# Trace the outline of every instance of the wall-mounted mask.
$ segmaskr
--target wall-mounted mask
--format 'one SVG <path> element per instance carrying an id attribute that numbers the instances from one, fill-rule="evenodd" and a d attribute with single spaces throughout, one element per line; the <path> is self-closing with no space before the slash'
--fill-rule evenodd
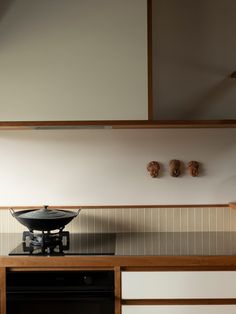
<path id="1" fill-rule="evenodd" d="M 148 171 L 151 177 L 155 178 L 158 177 L 160 169 L 160 164 L 156 161 L 152 161 L 148 163 L 147 168 Z"/>
<path id="2" fill-rule="evenodd" d="M 181 173 L 181 162 L 178 160 L 171 160 L 169 163 L 169 167 L 170 175 L 174 177 L 179 177 Z"/>
<path id="3" fill-rule="evenodd" d="M 188 164 L 188 168 L 189 174 L 193 177 L 197 177 L 199 174 L 199 162 L 195 161 L 190 161 Z"/>

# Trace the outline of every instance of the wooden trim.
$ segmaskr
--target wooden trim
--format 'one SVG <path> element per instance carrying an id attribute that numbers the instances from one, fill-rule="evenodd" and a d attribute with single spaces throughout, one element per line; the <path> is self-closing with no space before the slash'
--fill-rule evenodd
<path id="1" fill-rule="evenodd" d="M 236 120 L 155 120 L 151 120 L 146 123 L 142 123 L 136 124 L 134 122 L 130 123 L 128 123 L 125 125 L 113 125 L 112 127 L 115 129 L 119 128 L 134 129 L 134 128 L 139 129 L 168 129 L 189 128 L 196 128 L 194 129 L 201 128 L 235 128 L 236 126 Z"/>
<path id="2" fill-rule="evenodd" d="M 122 305 L 215 305 L 232 304 L 236 304 L 236 299 L 165 299 L 142 299 L 140 300 L 131 299 L 127 300 L 122 300 Z"/>
<path id="3" fill-rule="evenodd" d="M 229 207 L 233 209 L 236 209 L 236 203 L 229 203 Z"/>
<path id="4" fill-rule="evenodd" d="M 1 267 L 0 270 L 0 314 L 6 314 L 6 269 Z"/>
<path id="5" fill-rule="evenodd" d="M 120 267 L 115 267 L 115 314 L 121 314 L 121 272 Z"/>
<path id="6" fill-rule="evenodd" d="M 45 271 L 69 271 L 67 272 L 74 271 L 95 271 L 93 270 L 99 271 L 110 270 L 114 270 L 114 267 L 86 267 L 80 266 L 82 267 L 29 267 L 25 268 L 21 267 L 13 267 L 7 268 L 7 271 L 12 272 L 22 272 L 22 271 L 27 272 L 38 271 L 36 272 Z"/>
<path id="7" fill-rule="evenodd" d="M 137 204 L 135 205 L 83 205 L 79 204 L 81 205 L 70 205 L 72 206 L 67 205 L 63 206 L 63 205 L 58 206 L 54 205 L 53 206 L 49 206 L 49 208 L 54 209 L 71 209 L 75 210 L 82 209 L 117 209 L 130 208 L 128 209 L 137 208 L 205 208 L 203 207 L 210 208 L 217 208 L 222 207 L 222 208 L 230 206 L 227 204 L 188 204 L 180 205 L 182 204 L 162 205 L 157 205 L 159 204 L 153 205 L 148 204 L 144 205 Z M 20 206 L 9 205 L 7 206 L 0 206 L 0 210 L 9 210 L 9 208 L 13 208 L 14 210 L 33 209 L 43 208 L 43 206 L 41 205 L 28 206 L 28 205 L 22 206 L 24 205 Z"/>
<path id="8" fill-rule="evenodd" d="M 129 129 L 129 128 L 140 129 L 146 128 L 148 129 L 183 128 L 236 128 L 236 118 L 231 120 L 148 120 L 111 120 L 89 121 L 12 121 L 0 122 L 0 129 L 6 130 L 31 129 L 64 129 L 89 128 L 90 126 L 93 128 L 111 128 L 118 129 L 122 128 Z"/>
<path id="9" fill-rule="evenodd" d="M 40 268 L 44 267 L 51 268 L 70 268 L 81 267 L 85 268 L 103 267 L 105 268 L 110 267 L 143 267 L 169 268 L 172 267 L 181 270 L 185 267 L 200 270 L 205 269 L 210 266 L 212 270 L 236 270 L 236 256 L 232 255 L 233 256 L 61 256 L 51 257 L 37 256 L 0 256 L 0 263 L 1 267 L 16 268 Z"/>
<path id="10" fill-rule="evenodd" d="M 153 69 L 152 50 L 152 0 L 147 0 L 147 31 L 148 45 L 147 49 L 148 49 L 147 55 L 148 53 L 148 120 L 153 120 Z"/>

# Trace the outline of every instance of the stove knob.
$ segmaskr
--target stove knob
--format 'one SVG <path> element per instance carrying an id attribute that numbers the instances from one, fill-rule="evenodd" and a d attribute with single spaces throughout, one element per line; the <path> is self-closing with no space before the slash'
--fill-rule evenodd
<path id="1" fill-rule="evenodd" d="M 83 280 L 86 285 L 91 285 L 93 282 L 93 280 L 91 276 L 85 276 L 84 275 Z"/>

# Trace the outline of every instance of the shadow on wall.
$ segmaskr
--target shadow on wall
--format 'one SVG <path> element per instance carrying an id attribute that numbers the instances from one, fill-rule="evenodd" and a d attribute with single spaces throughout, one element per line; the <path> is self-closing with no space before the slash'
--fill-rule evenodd
<path id="1" fill-rule="evenodd" d="M 218 187 L 215 192 L 216 196 L 220 195 L 228 199 L 229 200 L 228 202 L 236 203 L 236 193 L 235 189 L 236 185 L 236 176 L 234 175 L 232 176 L 227 178 L 221 182 L 219 183 Z M 234 196 L 232 199 L 232 195 L 234 195 Z"/>
<path id="2" fill-rule="evenodd" d="M 7 11 L 12 4 L 15 0 L 1 0 L 0 3 L 0 21 L 1 21 Z"/>
<path id="3" fill-rule="evenodd" d="M 70 228 L 72 232 L 99 232 L 97 233 L 104 232 L 136 232 L 140 230 L 140 224 L 137 224 L 137 220 L 133 221 L 130 216 L 129 218 L 122 213 L 125 212 L 121 209 L 95 210 L 82 210 L 78 217 L 73 220 L 71 224 Z M 136 217 L 138 209 L 133 213 Z M 144 211 L 141 208 L 139 216 Z M 143 219 L 141 223 L 144 223 Z M 129 216 L 132 214 L 127 214 Z"/>
<path id="4" fill-rule="evenodd" d="M 208 110 L 212 110 L 213 112 L 213 108 L 219 103 L 221 107 L 224 100 L 228 93 L 233 91 L 234 89 L 235 91 L 235 80 L 228 77 L 227 77 L 217 84 L 210 90 L 206 91 L 205 92 L 197 101 L 193 102 L 192 106 L 189 106 L 189 108 L 182 117 L 184 119 L 193 119 L 193 117 L 196 117 L 196 119 L 203 119 Z"/>

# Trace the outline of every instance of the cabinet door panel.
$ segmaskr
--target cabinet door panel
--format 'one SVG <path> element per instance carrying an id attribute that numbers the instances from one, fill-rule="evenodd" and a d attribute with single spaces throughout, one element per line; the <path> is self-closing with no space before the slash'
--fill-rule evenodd
<path id="1" fill-rule="evenodd" d="M 142 306 L 138 305 L 140 306 L 122 306 L 122 314 L 235 314 L 236 312 L 236 305 L 205 305 L 181 306 L 175 305 L 177 306 Z"/>
<path id="2" fill-rule="evenodd" d="M 236 0 L 199 0 L 195 1 L 183 0 L 153 0 L 153 48 L 154 96 L 155 118 L 167 120 L 224 119 L 236 119 L 236 110 L 235 101 L 236 95 L 235 80 L 229 76 L 236 70 L 235 65 L 236 42 L 235 38 L 236 20 L 235 16 L 236 6 Z"/>
<path id="3" fill-rule="evenodd" d="M 1 45 L 0 68 L 0 121 L 36 121 L 83 120 L 126 120 L 147 119 L 148 106 L 147 81 L 147 0 L 127 0 L 49 0 L 36 1 L 28 0 L 15 0 L 4 10 L 0 5 L 0 39 Z"/>
<path id="4" fill-rule="evenodd" d="M 173 271 L 169 272 L 122 272 L 122 298 L 125 299 L 192 299 L 197 298 L 201 299 L 228 298 L 236 298 L 236 272 L 232 271 L 214 271 L 176 272 Z"/>

